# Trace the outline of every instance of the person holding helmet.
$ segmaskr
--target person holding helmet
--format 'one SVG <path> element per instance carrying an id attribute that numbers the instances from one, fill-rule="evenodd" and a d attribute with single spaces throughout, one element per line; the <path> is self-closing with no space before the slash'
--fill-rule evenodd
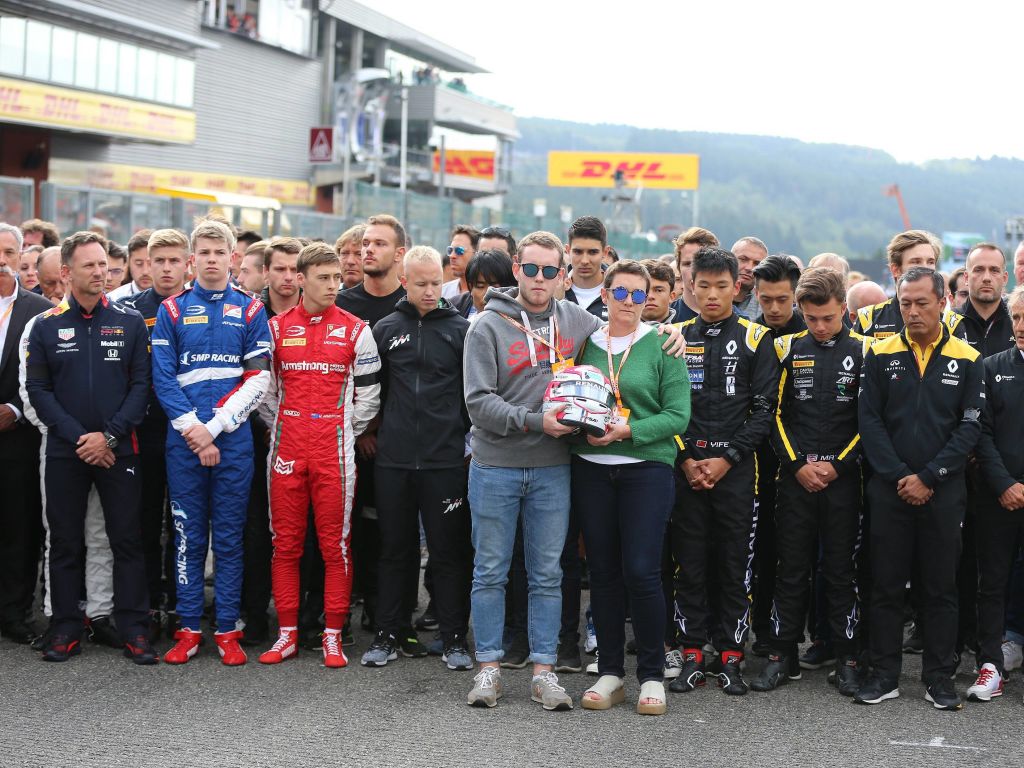
<path id="1" fill-rule="evenodd" d="M 661 577 L 662 547 L 674 499 L 673 467 L 676 457 L 675 435 L 686 432 L 690 414 L 690 388 L 685 360 L 667 355 L 652 327 L 641 321 L 651 280 L 646 269 L 636 261 L 621 261 L 607 269 L 600 296 L 608 308 L 608 325 L 592 334 L 576 359 L 585 367 L 592 366 L 608 379 L 613 396 L 605 429 L 597 437 L 586 426 L 587 439 L 572 447 L 572 504 L 579 510 L 591 577 L 591 602 L 596 632 L 600 640 L 597 681 L 583 696 L 582 707 L 599 711 L 623 701 L 625 625 L 627 594 L 637 646 L 637 675 L 641 685 L 637 706 L 639 714 L 660 715 L 667 709 L 663 679 L 666 613 Z"/>

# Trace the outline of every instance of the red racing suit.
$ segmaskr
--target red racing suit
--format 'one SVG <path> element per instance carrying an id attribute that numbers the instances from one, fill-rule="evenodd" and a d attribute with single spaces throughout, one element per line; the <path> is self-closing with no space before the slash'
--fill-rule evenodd
<path id="1" fill-rule="evenodd" d="M 309 506 L 312 500 L 317 535 L 325 566 L 325 627 L 340 629 L 348 614 L 353 572 L 350 545 L 350 518 L 355 486 L 355 439 L 379 411 L 380 395 L 378 375 L 381 365 L 370 327 L 351 314 L 333 305 L 320 315 L 310 315 L 301 302 L 295 308 L 269 319 L 273 349 L 273 379 L 264 408 L 271 410 L 273 426 L 268 464 L 270 516 L 273 537 L 272 582 L 274 599 L 281 627 L 297 627 L 299 604 L 299 565 L 306 533 Z"/>

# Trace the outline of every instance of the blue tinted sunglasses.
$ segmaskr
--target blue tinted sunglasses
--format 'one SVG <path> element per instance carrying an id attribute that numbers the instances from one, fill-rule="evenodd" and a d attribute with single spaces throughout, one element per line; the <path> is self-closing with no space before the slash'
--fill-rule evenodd
<path id="1" fill-rule="evenodd" d="M 619 302 L 624 302 L 628 296 L 632 298 L 633 304 L 638 305 L 646 303 L 647 292 L 639 289 L 630 291 L 621 285 L 611 290 L 611 294 L 614 299 Z"/>

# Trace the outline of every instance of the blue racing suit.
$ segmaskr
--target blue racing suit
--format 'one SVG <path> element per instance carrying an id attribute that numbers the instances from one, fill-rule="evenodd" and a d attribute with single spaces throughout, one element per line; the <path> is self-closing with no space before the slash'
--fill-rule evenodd
<path id="1" fill-rule="evenodd" d="M 270 333 L 263 303 L 230 286 L 222 290 L 208 290 L 196 284 L 161 304 L 152 334 L 153 386 L 170 423 L 167 438 L 167 469 L 171 511 L 175 532 L 177 608 L 182 627 L 198 631 L 204 604 L 204 569 L 211 531 L 216 565 L 215 580 L 216 615 L 219 632 L 233 632 L 238 618 L 243 568 L 243 538 L 253 466 L 253 443 L 250 429 L 237 430 L 265 396 L 270 380 Z M 209 430 L 220 453 L 219 465 L 204 468 L 181 434 L 191 426 L 202 424 Z"/>

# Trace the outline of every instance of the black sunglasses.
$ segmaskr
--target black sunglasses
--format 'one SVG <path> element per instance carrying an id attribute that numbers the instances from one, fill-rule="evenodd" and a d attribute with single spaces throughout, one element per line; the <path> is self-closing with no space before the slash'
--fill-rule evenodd
<path id="1" fill-rule="evenodd" d="M 540 265 L 532 263 L 520 263 L 521 271 L 528 277 L 533 278 L 537 276 L 538 272 L 541 272 L 545 280 L 552 280 L 556 278 L 561 270 L 561 267 L 551 266 L 547 266 L 541 267 Z"/>

